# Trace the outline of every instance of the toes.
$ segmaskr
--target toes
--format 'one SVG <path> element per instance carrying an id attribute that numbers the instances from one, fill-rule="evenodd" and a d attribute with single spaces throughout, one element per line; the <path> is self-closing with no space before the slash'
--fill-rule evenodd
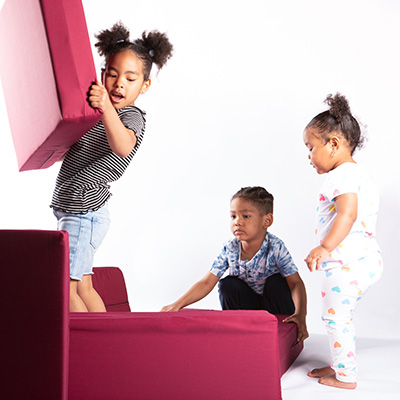
<path id="1" fill-rule="evenodd" d="M 307 376 L 315 378 L 316 377 L 318 377 L 317 372 L 316 368 L 315 370 L 314 368 L 313 370 L 308 372 L 307 375 Z"/>

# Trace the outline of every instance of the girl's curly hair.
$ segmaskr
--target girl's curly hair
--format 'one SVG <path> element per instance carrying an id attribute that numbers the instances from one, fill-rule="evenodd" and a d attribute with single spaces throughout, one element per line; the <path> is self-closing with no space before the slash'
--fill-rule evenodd
<path id="1" fill-rule="evenodd" d="M 326 143 L 329 141 L 333 134 L 341 134 L 350 146 L 352 155 L 356 149 L 362 147 L 364 143 L 364 137 L 362 137 L 359 122 L 352 116 L 348 101 L 345 96 L 338 93 L 334 95 L 329 94 L 324 102 L 329 106 L 329 110 L 321 113 L 314 117 L 307 126 L 305 129 L 314 128 L 321 139 Z"/>
<path id="2" fill-rule="evenodd" d="M 105 57 L 107 63 L 110 57 L 115 54 L 128 50 L 132 50 L 143 63 L 143 71 L 145 80 L 149 79 L 150 74 L 153 63 L 156 64 L 159 70 L 164 66 L 173 53 L 173 46 L 165 33 L 161 33 L 156 30 L 149 32 L 143 32 L 141 37 L 131 42 L 129 39 L 129 30 L 124 26 L 122 22 L 118 22 L 109 29 L 103 30 L 94 36 L 98 40 L 95 45 L 100 55 Z"/>

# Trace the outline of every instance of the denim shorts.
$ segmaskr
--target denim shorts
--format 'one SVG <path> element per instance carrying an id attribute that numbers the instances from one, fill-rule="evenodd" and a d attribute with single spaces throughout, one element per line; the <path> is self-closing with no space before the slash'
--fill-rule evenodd
<path id="1" fill-rule="evenodd" d="M 107 202 L 103 207 L 96 211 L 90 211 L 86 214 L 72 214 L 57 210 L 52 210 L 58 221 L 57 229 L 67 231 L 69 235 L 70 263 L 70 279 L 82 281 L 82 275 L 89 275 L 93 274 L 93 262 L 94 254 L 104 238 L 109 228 L 110 222 Z"/>

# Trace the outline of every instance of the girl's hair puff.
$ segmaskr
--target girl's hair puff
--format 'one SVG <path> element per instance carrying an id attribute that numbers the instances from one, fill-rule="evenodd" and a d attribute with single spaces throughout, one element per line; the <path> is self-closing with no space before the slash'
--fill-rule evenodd
<path id="1" fill-rule="evenodd" d="M 155 30 L 148 32 L 143 32 L 141 37 L 131 42 L 129 39 L 129 30 L 124 26 L 122 22 L 118 22 L 109 29 L 103 30 L 94 36 L 98 40 L 95 45 L 100 55 L 105 57 L 106 64 L 112 55 L 128 50 L 132 50 L 143 63 L 144 81 L 148 80 L 150 75 L 151 70 L 153 63 L 156 64 L 159 70 L 164 66 L 173 53 L 173 46 L 170 42 L 166 34 Z"/>
<path id="2" fill-rule="evenodd" d="M 262 216 L 273 212 L 273 203 L 274 199 L 273 195 L 268 192 L 265 188 L 257 186 L 253 187 L 245 187 L 240 189 L 237 193 L 233 195 L 231 201 L 237 198 L 241 198 L 245 200 L 249 201 L 255 205 Z"/>
<path id="3" fill-rule="evenodd" d="M 364 142 L 364 137 L 362 137 L 359 122 L 352 116 L 348 101 L 345 96 L 338 93 L 334 95 L 329 94 L 324 102 L 329 106 L 329 110 L 323 112 L 314 117 L 307 126 L 306 129 L 314 128 L 322 141 L 323 140 L 326 144 L 334 134 L 339 134 L 346 140 L 349 145 L 351 150 L 352 155 L 356 149 L 362 147 Z"/>

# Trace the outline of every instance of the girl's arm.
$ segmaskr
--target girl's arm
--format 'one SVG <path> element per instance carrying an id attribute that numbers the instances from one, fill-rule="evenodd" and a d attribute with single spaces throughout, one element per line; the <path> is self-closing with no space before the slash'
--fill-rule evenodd
<path id="1" fill-rule="evenodd" d="M 353 225 L 357 218 L 357 210 L 358 198 L 356 193 L 349 193 L 338 196 L 334 200 L 335 206 L 337 214 L 332 223 L 331 227 L 319 246 L 311 250 L 305 261 L 311 272 L 315 263 L 316 269 L 319 270 L 323 261 L 328 257 L 329 253 L 335 249 L 346 237 L 349 233 Z"/>
<path id="2" fill-rule="evenodd" d="M 109 98 L 107 90 L 100 82 L 96 80 L 96 84 L 92 85 L 89 91 L 88 101 L 93 108 L 101 109 L 103 113 L 101 118 L 106 132 L 109 145 L 114 154 L 120 157 L 124 157 L 128 156 L 136 144 L 137 140 L 135 132 L 125 127 L 121 121 L 114 107 Z"/>
<path id="3" fill-rule="evenodd" d="M 163 312 L 173 311 L 177 311 L 184 307 L 185 307 L 200 300 L 208 295 L 216 285 L 220 278 L 216 276 L 209 271 L 203 278 L 192 286 L 184 295 L 171 305 L 164 306 L 161 310 Z"/>
<path id="4" fill-rule="evenodd" d="M 298 272 L 293 274 L 285 278 L 287 282 L 291 292 L 293 302 L 295 306 L 295 310 L 294 314 L 283 320 L 283 322 L 292 322 L 296 323 L 298 327 L 297 340 L 299 342 L 304 341 L 309 335 L 307 329 L 306 323 L 307 305 L 307 298 L 306 293 L 305 286 Z"/>

